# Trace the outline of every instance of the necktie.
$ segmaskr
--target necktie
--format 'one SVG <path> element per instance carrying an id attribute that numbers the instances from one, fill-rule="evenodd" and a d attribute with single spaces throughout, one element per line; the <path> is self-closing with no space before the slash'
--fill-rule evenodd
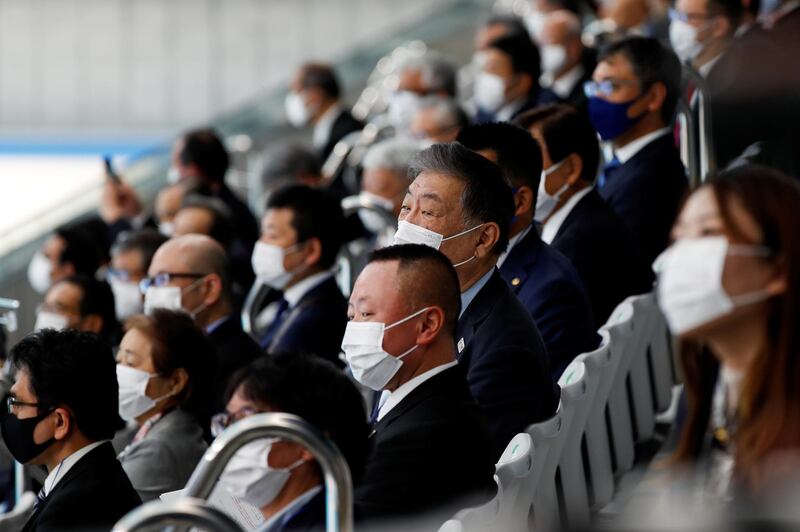
<path id="1" fill-rule="evenodd" d="M 281 297 L 275 317 L 267 329 L 261 341 L 261 347 L 266 349 L 270 346 L 275 335 L 278 331 L 288 315 L 289 303 L 285 298 Z"/>
<path id="2" fill-rule="evenodd" d="M 613 173 L 622 165 L 621 163 L 615 154 L 611 160 L 604 167 L 602 172 L 598 178 L 597 185 L 598 188 L 602 188 L 608 181 Z"/>
<path id="3" fill-rule="evenodd" d="M 381 399 L 382 392 L 378 391 L 374 393 L 374 399 L 371 413 L 369 421 L 370 428 L 374 428 L 377 423 L 380 410 L 381 403 L 380 399 Z"/>
<path id="4" fill-rule="evenodd" d="M 37 499 L 35 503 L 33 508 L 35 512 L 38 508 L 39 508 L 44 501 L 46 497 L 45 491 L 45 487 L 43 485 L 42 487 L 37 494 Z"/>

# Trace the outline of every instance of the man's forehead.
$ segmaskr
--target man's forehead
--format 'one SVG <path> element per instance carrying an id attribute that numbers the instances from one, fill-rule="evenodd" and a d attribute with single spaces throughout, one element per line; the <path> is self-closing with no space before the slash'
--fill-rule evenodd
<path id="1" fill-rule="evenodd" d="M 457 179 L 449 175 L 429 170 L 423 170 L 415 179 L 409 187 L 409 191 L 414 195 L 430 192 L 434 193 L 444 201 L 456 199 L 460 196 L 463 189 L 463 184 Z"/>
<path id="2" fill-rule="evenodd" d="M 30 383 L 29 373 L 26 366 L 21 366 L 16 373 L 15 381 L 11 388 L 11 392 L 18 398 L 24 395 L 25 397 L 36 398 L 31 388 Z"/>
<path id="3" fill-rule="evenodd" d="M 375 301 L 383 303 L 392 298 L 396 290 L 396 280 L 399 261 L 393 260 L 391 261 L 378 261 L 372 262 L 367 265 L 359 276 L 350 299 L 350 303 L 355 305 L 360 301 Z"/>
<path id="4" fill-rule="evenodd" d="M 596 76 L 595 75 L 596 80 L 598 74 L 601 76 L 599 80 L 612 75 L 617 76 L 624 75 L 632 77 L 634 76 L 632 65 L 629 59 L 622 53 L 615 53 L 606 57 L 599 63 L 595 72 Z"/>

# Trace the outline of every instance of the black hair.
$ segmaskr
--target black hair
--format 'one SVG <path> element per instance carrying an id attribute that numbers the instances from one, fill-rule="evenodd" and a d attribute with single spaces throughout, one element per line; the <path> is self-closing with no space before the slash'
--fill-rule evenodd
<path id="1" fill-rule="evenodd" d="M 484 27 L 499 25 L 504 26 L 507 30 L 506 35 L 528 35 L 528 32 L 524 22 L 520 17 L 509 13 L 493 13 L 485 19 L 482 25 Z"/>
<path id="2" fill-rule="evenodd" d="M 623 55 L 631 64 L 634 74 L 641 83 L 642 94 L 656 83 L 661 83 L 665 86 L 666 94 L 661 110 L 662 120 L 666 123 L 671 123 L 679 97 L 682 72 L 680 61 L 673 51 L 654 38 L 635 36 L 631 36 L 610 42 L 600 50 L 598 57 L 598 63 L 611 56 L 619 54 Z"/>
<path id="3" fill-rule="evenodd" d="M 514 214 L 514 204 L 513 193 L 501 170 L 497 165 L 467 148 L 458 142 L 447 144 L 436 144 L 418 153 L 412 160 L 409 167 L 409 177 L 415 178 L 424 171 L 428 171 L 452 177 L 463 183 L 464 189 L 461 200 L 465 224 L 495 222 L 499 227 L 500 233 L 492 252 L 498 255 L 507 249 L 511 221 Z"/>
<path id="4" fill-rule="evenodd" d="M 191 317 L 185 312 L 157 308 L 149 315 L 135 315 L 125 321 L 125 330 L 136 329 L 146 336 L 152 343 L 151 352 L 154 366 L 159 375 L 169 377 L 176 369 L 183 368 L 188 376 L 187 386 L 176 398 L 182 409 L 193 415 L 204 430 L 209 431 L 214 398 L 212 393 L 216 368 L 216 359 L 213 345 L 207 335 L 199 328 Z"/>
<path id="5" fill-rule="evenodd" d="M 157 250 L 168 238 L 155 229 L 149 228 L 145 228 L 139 230 L 127 231 L 120 234 L 117 240 L 112 247 L 112 255 L 133 251 L 137 251 L 140 255 L 142 271 L 146 273 L 154 255 Z"/>
<path id="6" fill-rule="evenodd" d="M 95 215 L 90 215 L 81 218 L 75 222 L 70 222 L 69 226 L 84 239 L 91 243 L 95 250 L 96 255 L 100 264 L 104 264 L 110 261 L 110 249 L 111 245 L 109 228 L 105 221 L 99 216 Z"/>
<path id="7" fill-rule="evenodd" d="M 526 129 L 504 122 L 479 124 L 469 126 L 461 130 L 458 135 L 457 141 L 473 151 L 491 150 L 496 153 L 498 165 L 502 170 L 507 180 L 513 187 L 528 186 L 533 192 L 535 197 L 537 193 L 543 164 L 541 150 L 537 142 Z"/>
<path id="8" fill-rule="evenodd" d="M 711 15 L 718 15 L 728 19 L 730 26 L 730 36 L 734 33 L 740 24 L 744 11 L 744 7 L 741 0 L 707 0 L 707 4 L 708 10 Z"/>
<path id="9" fill-rule="evenodd" d="M 571 154 L 576 154 L 581 158 L 582 164 L 581 179 L 592 184 L 596 177 L 599 160 L 599 145 L 596 132 L 587 116 L 569 104 L 550 104 L 527 111 L 515 119 L 514 123 L 527 129 L 534 127 L 538 128 L 545 142 L 543 149 L 547 149 L 550 159 L 555 163 L 561 161 Z"/>
<path id="10" fill-rule="evenodd" d="M 38 409 L 41 414 L 52 408 L 66 406 L 72 413 L 79 430 L 88 440 L 99 441 L 113 438 L 116 431 L 125 426 L 118 413 L 118 386 L 116 374 L 116 365 L 110 346 L 95 334 L 68 329 L 62 330 L 45 329 L 26 336 L 12 348 L 10 356 L 16 370 L 24 369 L 29 375 L 31 389 L 40 405 Z"/>
<path id="11" fill-rule="evenodd" d="M 58 261 L 61 264 L 69 263 L 73 265 L 75 273 L 94 276 L 101 264 L 97 248 L 85 234 L 71 225 L 66 225 L 58 228 L 54 231 L 55 235 L 63 240 L 65 245 Z"/>
<path id="12" fill-rule="evenodd" d="M 321 244 L 321 256 L 318 264 L 323 268 L 328 269 L 334 264 L 343 242 L 342 234 L 344 223 L 344 216 L 338 199 L 326 190 L 311 187 L 304 185 L 289 185 L 273 192 L 270 196 L 266 206 L 267 210 L 271 209 L 284 208 L 292 211 L 291 227 L 297 232 L 297 242 L 303 242 L 311 238 L 318 238 Z"/>
<path id="13" fill-rule="evenodd" d="M 488 45 L 488 49 L 496 49 L 509 56 L 515 73 L 525 73 L 530 75 L 532 79 L 532 91 L 538 90 L 539 84 L 538 80 L 541 74 L 540 55 L 538 48 L 527 33 L 523 34 L 511 34 L 496 39 Z"/>
<path id="14" fill-rule="evenodd" d="M 98 315 L 102 320 L 103 324 L 99 336 L 113 346 L 119 338 L 120 327 L 116 317 L 114 295 L 108 283 L 83 274 L 78 274 L 66 278 L 58 282 L 71 284 L 79 288 L 81 292 L 79 311 L 81 316 Z"/>
<path id="15" fill-rule="evenodd" d="M 460 285 L 456 271 L 449 259 L 441 252 L 429 246 L 418 244 L 405 244 L 385 247 L 374 250 L 368 255 L 368 263 L 398 261 L 398 274 L 401 284 L 401 289 L 408 295 L 410 310 L 414 311 L 433 305 L 441 307 L 445 315 L 445 330 L 454 337 L 461 308 Z"/>
<path id="16" fill-rule="evenodd" d="M 212 224 L 209 230 L 209 236 L 218 242 L 224 249 L 228 250 L 233 242 L 234 236 L 233 217 L 229 208 L 222 200 L 216 197 L 204 195 L 202 191 L 196 191 L 192 190 L 185 195 L 181 205 L 181 210 L 188 208 L 196 208 L 206 210 L 212 214 Z"/>
<path id="17" fill-rule="evenodd" d="M 183 143 L 178 156 L 182 164 L 187 165 L 192 164 L 196 165 L 204 179 L 212 183 L 223 183 L 230 163 L 230 158 L 228 152 L 220 138 L 214 130 L 209 128 L 190 131 L 183 136 Z"/>
<path id="18" fill-rule="evenodd" d="M 315 87 L 320 89 L 328 96 L 333 99 L 339 99 L 341 92 L 340 85 L 331 66 L 326 64 L 312 63 L 307 63 L 301 67 L 300 79 L 300 83 L 303 88 L 310 88 Z"/>
<path id="19" fill-rule="evenodd" d="M 234 374 L 229 382 L 227 400 L 239 389 L 248 400 L 264 404 L 280 412 L 297 415 L 329 436 L 341 452 L 349 466 L 353 480 L 357 481 L 363 472 L 367 451 L 368 426 L 364 404 L 361 395 L 350 379 L 331 362 L 311 354 L 297 353 L 277 353 L 264 355 Z"/>

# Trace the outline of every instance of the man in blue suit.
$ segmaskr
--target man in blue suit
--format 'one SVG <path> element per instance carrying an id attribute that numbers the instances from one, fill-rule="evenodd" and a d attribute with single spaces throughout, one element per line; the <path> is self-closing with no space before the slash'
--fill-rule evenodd
<path id="1" fill-rule="evenodd" d="M 541 333 L 547 349 L 552 377 L 557 380 L 563 370 L 578 354 L 596 349 L 600 339 L 595 331 L 590 302 L 580 277 L 568 259 L 542 241 L 533 223 L 542 169 L 542 155 L 538 144 L 526 130 L 507 123 L 491 123 L 468 127 L 462 130 L 457 138 L 460 143 L 499 165 L 514 191 L 515 211 L 510 230 L 509 248 L 497 259 L 500 273 L 529 312 Z"/>
<path id="2" fill-rule="evenodd" d="M 471 393 L 483 411 L 492 440 L 493 457 L 497 459 L 513 436 L 531 424 L 552 416 L 558 404 L 558 389 L 550 374 L 547 352 L 541 336 L 530 314 L 513 293 L 496 268 L 497 259 L 507 248 L 510 223 L 514 212 L 513 195 L 498 166 L 458 143 L 434 145 L 418 154 L 412 162 L 410 172 L 414 178 L 402 205 L 395 243 L 421 243 L 440 249 L 456 268 L 460 285 L 462 305 L 455 338 L 458 361 L 465 366 Z"/>
<path id="3" fill-rule="evenodd" d="M 598 190 L 601 196 L 630 228 L 646 263 L 650 264 L 667 245 L 670 231 L 687 188 L 686 174 L 675 145 L 671 123 L 680 91 L 681 67 L 675 54 L 654 38 L 629 37 L 610 44 L 600 52 L 592 81 L 586 84 L 590 118 L 601 138 L 609 143 L 613 151 L 598 179 Z"/>
<path id="4" fill-rule="evenodd" d="M 341 229 L 344 223 L 340 204 L 333 195 L 321 189 L 314 189 L 304 185 L 291 185 L 272 193 L 262 223 L 262 234 L 253 251 L 252 264 L 259 281 L 283 293 L 281 297 L 264 311 L 272 315 L 260 341 L 262 347 L 270 352 L 285 351 L 309 352 L 343 366 L 338 356 L 346 321 L 346 301 L 335 281 L 333 267 L 342 243 Z"/>

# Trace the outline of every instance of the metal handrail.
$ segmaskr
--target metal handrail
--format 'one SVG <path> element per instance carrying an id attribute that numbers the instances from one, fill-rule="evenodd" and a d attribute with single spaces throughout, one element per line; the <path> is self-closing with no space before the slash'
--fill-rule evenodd
<path id="1" fill-rule="evenodd" d="M 367 197 L 355 195 L 342 199 L 341 204 L 344 215 L 348 216 L 355 213 L 360 209 L 364 209 L 376 212 L 383 218 L 387 228 L 392 227 L 396 224 L 397 220 L 393 213 L 391 213 Z"/>
<path id="2" fill-rule="evenodd" d="M 679 139 L 680 158 L 686 167 L 692 188 L 696 187 L 699 183 L 700 179 L 700 170 L 698 156 L 697 144 L 695 122 L 693 114 L 689 104 L 684 99 L 680 99 L 677 104 L 676 117 L 679 127 L 680 134 Z"/>
<path id="3" fill-rule="evenodd" d="M 183 492 L 183 496 L 204 499 L 209 497 L 228 462 L 239 448 L 255 440 L 266 438 L 281 438 L 301 445 L 314 455 L 322 470 L 326 492 L 326 525 L 328 531 L 345 532 L 353 532 L 352 499 L 352 482 L 348 466 L 337 447 L 319 430 L 297 416 L 284 413 L 264 413 L 247 417 L 237 422 L 217 437 L 205 453 L 188 482 Z"/>
<path id="4" fill-rule="evenodd" d="M 699 182 L 703 182 L 716 171 L 717 167 L 715 154 L 712 139 L 712 118 L 708 87 L 702 75 L 689 65 L 683 65 L 683 76 L 694 84 L 697 98 L 698 122 L 697 154 L 698 162 L 698 174 Z M 691 107 L 691 102 L 686 103 Z"/>
<path id="5" fill-rule="evenodd" d="M 251 336 L 254 341 L 259 342 L 262 340 L 258 337 L 254 322 L 255 318 L 255 314 L 261 307 L 272 289 L 257 278 L 250 289 L 242 306 L 240 314 L 240 318 L 242 326 L 244 332 Z"/>
<path id="6" fill-rule="evenodd" d="M 115 524 L 112 532 L 133 532 L 146 529 L 157 524 L 167 526 L 187 525 L 217 532 L 243 532 L 242 528 L 230 517 L 224 513 L 212 507 L 205 501 L 198 499 L 183 498 L 167 503 L 157 500 L 149 502 L 131 511 Z"/>

